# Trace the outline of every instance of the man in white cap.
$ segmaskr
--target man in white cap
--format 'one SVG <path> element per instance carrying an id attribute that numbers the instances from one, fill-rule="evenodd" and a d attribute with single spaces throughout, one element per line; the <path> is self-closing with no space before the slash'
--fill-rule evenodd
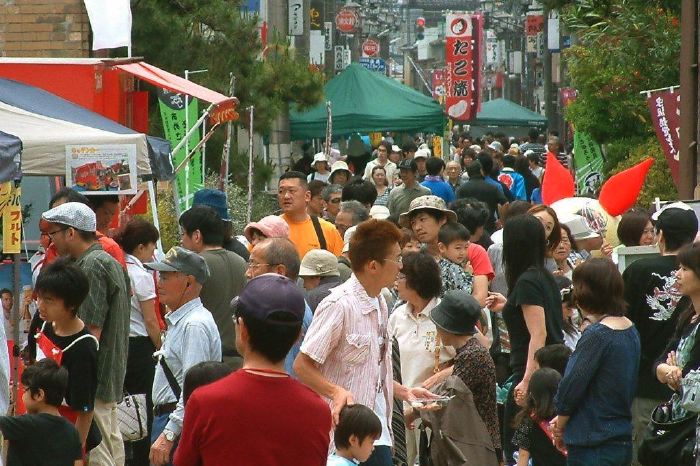
<path id="1" fill-rule="evenodd" d="M 68 202 L 45 212 L 41 217 L 50 224 L 47 233 L 60 255 L 72 257 L 89 278 L 89 294 L 78 310 L 78 316 L 84 321 L 90 332 L 99 339 L 99 347 L 97 365 L 97 384 L 94 412 L 94 419 L 102 435 L 102 442 L 89 453 L 90 465 L 123 465 L 125 460 L 123 443 L 117 418 L 117 402 L 122 400 L 129 332 L 129 287 L 122 268 L 117 261 L 103 250 L 96 236 L 96 215 L 87 205 L 76 202 Z"/>
<path id="2" fill-rule="evenodd" d="M 367 163 L 364 173 L 363 179 L 368 180 L 372 180 L 372 171 L 374 167 L 379 166 L 384 168 L 387 180 L 393 181 L 395 173 L 397 172 L 397 167 L 395 163 L 388 160 L 389 155 L 392 150 L 392 145 L 386 141 L 382 141 L 377 148 L 376 152 L 377 154 L 377 158 Z"/>
<path id="3" fill-rule="evenodd" d="M 421 184 L 425 179 L 428 174 L 426 164 L 427 160 L 431 157 L 431 151 L 427 148 L 421 148 L 416 151 L 414 157 L 417 167 L 417 179 Z"/>
<path id="4" fill-rule="evenodd" d="M 341 283 L 338 268 L 338 258 L 326 250 L 315 249 L 308 252 L 304 257 L 301 262 L 299 273 L 299 277 L 303 279 L 304 287 L 307 291 L 306 300 L 313 313 L 321 301 L 330 294 L 331 289 L 335 287 Z"/>
<path id="5" fill-rule="evenodd" d="M 312 167 L 315 171 L 307 176 L 307 181 L 317 180 L 322 182 L 327 183 L 330 176 L 329 166 L 327 156 L 322 152 L 320 152 L 316 154 L 315 153 L 312 164 Z"/>

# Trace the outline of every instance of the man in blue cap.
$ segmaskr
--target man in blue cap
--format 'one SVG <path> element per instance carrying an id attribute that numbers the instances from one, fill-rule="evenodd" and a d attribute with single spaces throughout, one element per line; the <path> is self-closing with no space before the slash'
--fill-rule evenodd
<path id="1" fill-rule="evenodd" d="M 236 238 L 233 232 L 233 226 L 228 211 L 226 195 L 224 192 L 214 189 L 205 188 L 198 191 L 194 194 L 192 206 L 203 205 L 213 208 L 224 222 L 225 232 L 224 248 L 241 256 L 245 261 L 249 261 L 249 252 L 245 246 Z"/>

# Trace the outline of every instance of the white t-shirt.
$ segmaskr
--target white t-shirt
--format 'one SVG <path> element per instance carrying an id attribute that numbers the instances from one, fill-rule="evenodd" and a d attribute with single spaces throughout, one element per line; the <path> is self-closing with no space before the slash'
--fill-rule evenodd
<path id="1" fill-rule="evenodd" d="M 148 336 L 140 304 L 140 302 L 156 298 L 155 282 L 152 274 L 147 271 L 139 259 L 132 255 L 126 253 L 126 258 L 127 269 L 131 284 L 132 291 L 132 295 L 130 299 L 130 328 L 129 337 Z"/>

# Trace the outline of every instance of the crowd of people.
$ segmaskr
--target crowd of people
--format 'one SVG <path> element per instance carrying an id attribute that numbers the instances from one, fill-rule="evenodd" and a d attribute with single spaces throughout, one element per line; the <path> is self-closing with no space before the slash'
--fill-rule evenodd
<path id="1" fill-rule="evenodd" d="M 691 207 L 673 202 L 654 213 L 637 207 L 622 215 L 616 232 L 622 246 L 658 246 L 658 253 L 634 261 L 619 273 L 617 251 L 582 215 L 563 214 L 540 202 L 544 155 L 562 150 L 553 135 L 545 148 L 536 130 L 521 144 L 510 138 L 456 133 L 450 156 L 432 157 L 429 147 L 411 142 L 401 147 L 384 140 L 366 167 L 316 154 L 310 172 L 288 171 L 278 178 L 279 211 L 248 224 L 238 237 L 232 231 L 225 194 L 208 188 L 195 193 L 193 206 L 179 216 L 180 244 L 158 258 L 159 231 L 145 219 L 133 218 L 114 232 L 108 227 L 118 208 L 117 197 L 88 198 L 66 187 L 55 194 L 41 219 L 42 247 L 33 260 L 33 314 L 23 352 L 22 394 L 14 409 L 23 416 L 0 417 L 0 430 L 9 443 L 8 464 L 95 465 L 370 465 L 568 465 L 693 464 L 694 431 L 669 447 L 660 446 L 648 433 L 664 406 L 667 420 L 695 422 L 696 415 L 680 390 L 685 376 L 700 367 L 700 345 L 695 345 L 700 311 L 700 246 L 694 245 L 699 223 Z M 144 394 L 147 409 L 146 430 L 136 439 L 125 439 L 119 416 L 127 395 Z M 13 293 L 1 290 L 7 332 Z"/>

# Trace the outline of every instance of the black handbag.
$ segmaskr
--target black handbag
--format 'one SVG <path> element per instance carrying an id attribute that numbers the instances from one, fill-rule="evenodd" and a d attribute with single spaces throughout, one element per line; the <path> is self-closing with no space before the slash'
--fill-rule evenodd
<path id="1" fill-rule="evenodd" d="M 694 451 L 695 447 L 697 414 L 691 413 L 680 419 L 672 419 L 672 407 L 670 402 L 664 402 L 656 407 L 653 412 L 643 440 L 638 451 L 638 462 L 644 466 L 695 466 Z"/>

